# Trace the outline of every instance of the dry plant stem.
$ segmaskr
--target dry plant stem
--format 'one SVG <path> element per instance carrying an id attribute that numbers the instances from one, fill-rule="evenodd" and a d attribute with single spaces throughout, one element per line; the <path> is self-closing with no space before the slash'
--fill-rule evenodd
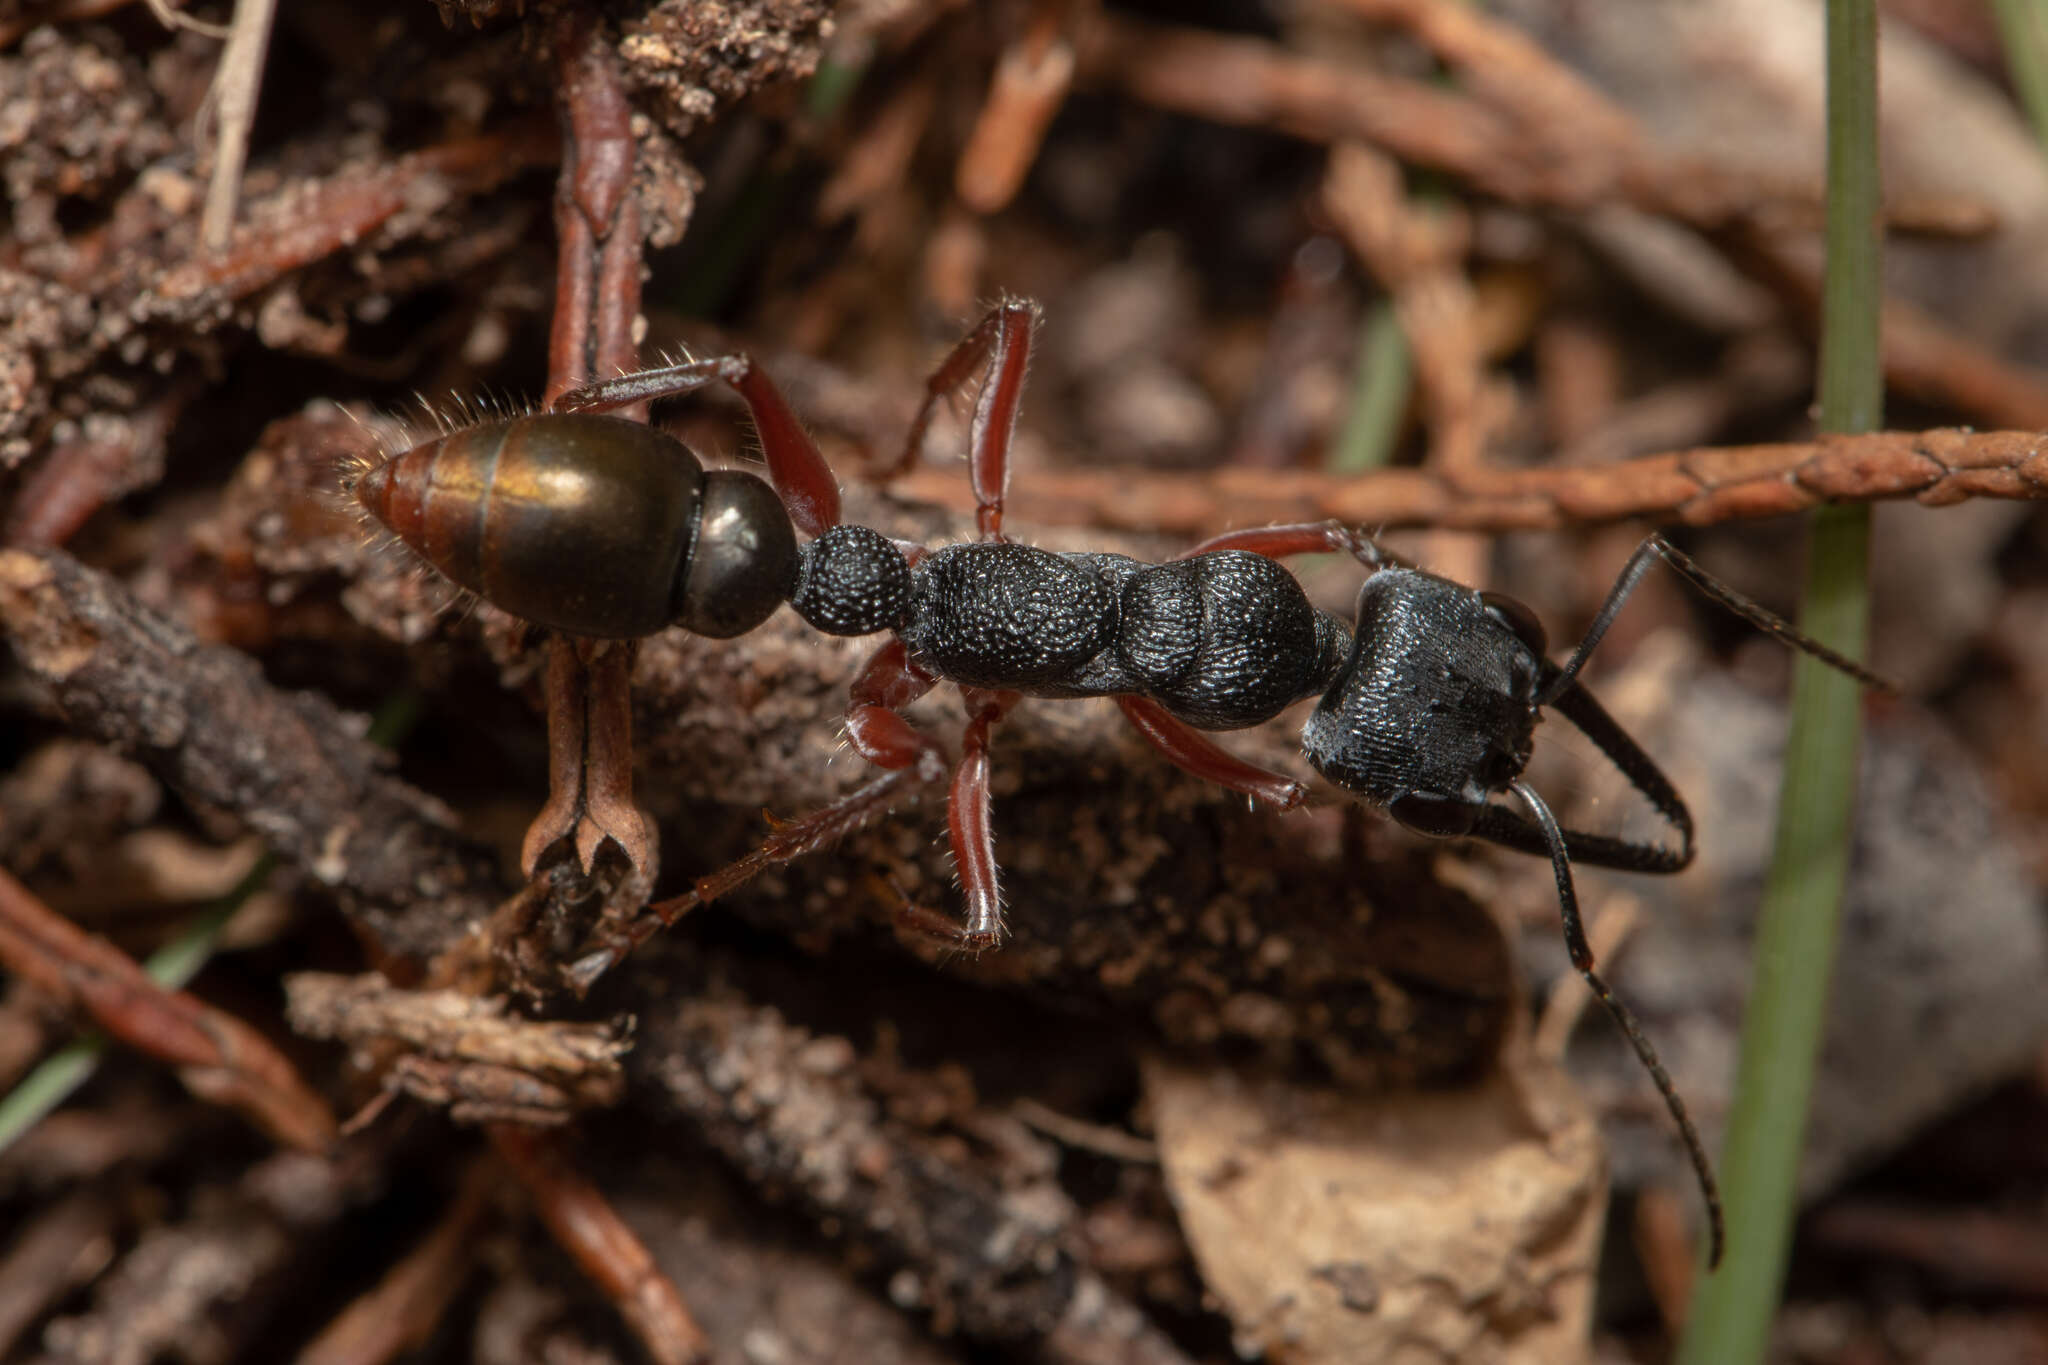
<path id="1" fill-rule="evenodd" d="M 78 296 L 76 304 L 50 316 L 51 334 L 33 339 L 28 354 L 49 378 L 19 410 L 0 411 L 0 436 L 30 438 L 49 409 L 53 386 L 92 371 L 99 360 L 139 328 L 175 335 L 209 331 L 233 311 L 229 308 L 308 264 L 354 246 L 386 247 L 444 223 L 463 199 L 491 190 L 529 167 L 552 163 L 559 153 L 543 124 L 524 119 L 490 135 L 458 138 L 382 163 L 350 166 L 322 180 L 295 179 L 272 195 L 250 202 L 226 251 L 215 256 L 194 251 L 190 217 L 167 221 L 145 187 L 131 190 L 110 210 L 106 224 L 70 238 L 62 267 L 48 281 Z M 443 205 L 439 213 L 406 212 L 425 204 Z M 178 262 L 160 270 L 152 264 L 163 259 Z"/>
<path id="2" fill-rule="evenodd" d="M 1040 0 L 1029 30 L 1006 47 L 995 71 L 985 103 L 955 168 L 955 192 L 968 208 L 979 214 L 995 213 L 1010 203 L 1037 158 L 1049 125 L 1065 100 L 1075 69 L 1074 49 L 1059 29 L 1065 0 Z"/>
<path id="3" fill-rule="evenodd" d="M 594 13 L 573 9 L 556 23 L 557 71 L 564 128 L 562 165 L 555 201 L 558 253 L 556 310 L 550 340 L 548 402 L 573 387 L 636 369 L 637 349 L 633 333 L 640 306 L 641 238 L 639 206 L 632 189 L 636 147 L 617 57 Z M 616 415 L 645 420 L 645 406 L 618 409 Z"/>
<path id="4" fill-rule="evenodd" d="M 253 204 L 225 250 L 167 269 L 147 292 L 151 313 L 169 320 L 198 319 L 224 299 L 239 299 L 312 262 L 358 243 L 436 191 L 459 195 L 483 193 L 523 170 L 555 160 L 556 151 L 537 124 L 521 124 L 495 134 L 457 139 L 375 166 L 339 172 L 325 181 L 295 184 Z"/>
<path id="5" fill-rule="evenodd" d="M 1660 157 L 1626 115 L 1519 35 L 1471 10 L 1461 16 L 1435 0 L 1345 0 L 1371 17 L 1408 24 L 1424 41 L 1442 44 L 1445 59 L 1461 66 L 1478 97 L 1296 54 L 1269 42 L 1098 15 L 1082 28 L 1081 76 L 1120 86 L 1147 103 L 1215 122 L 1270 129 L 1317 142 L 1369 141 L 1403 162 L 1439 169 L 1509 202 L 1576 212 L 1621 200 L 1705 232 L 1809 321 L 1817 312 L 1812 291 L 1788 285 L 1785 272 L 1797 269 L 1759 223 L 1787 205 L 1784 193 L 1701 166 Z M 2048 428 L 2048 379 L 1998 357 L 1901 304 L 1886 302 L 1886 375 L 1899 389 L 1937 400 L 1988 426 Z M 1791 205 L 1810 207 L 1815 195 L 1800 190 Z"/>
<path id="6" fill-rule="evenodd" d="M 443 809 L 388 773 L 388 755 L 364 736 L 365 725 L 316 694 L 279 692 L 266 681 L 255 662 L 237 650 L 201 645 L 186 629 L 143 606 L 113 580 L 61 554 L 0 553 L 0 621 L 24 670 L 49 692 L 75 732 L 140 759 L 189 801 L 232 811 L 263 836 L 270 848 L 340 894 L 342 907 L 379 952 L 424 963 L 461 939 L 489 914 L 498 897 L 492 856 L 449 830 Z"/>
<path id="7" fill-rule="evenodd" d="M 236 0 L 234 16 L 209 96 L 218 122 L 212 169 L 200 225 L 201 250 L 214 255 L 226 249 L 233 224 L 275 9 L 275 0 Z"/>
<path id="8" fill-rule="evenodd" d="M 829 1220 L 889 1265 L 912 1269 L 920 1300 L 942 1332 L 955 1328 L 979 1340 L 1036 1345 L 1037 1358 L 1066 1365 L 1187 1365 L 1186 1357 L 1138 1311 L 1068 1251 L 1080 1241 L 1069 1212 L 1057 1223 L 1030 1215 L 1047 1204 L 997 1186 L 984 1171 L 945 1154 L 945 1146 L 888 1117 L 860 1080 L 852 1048 L 841 1038 L 820 1038 L 786 1023 L 779 1014 L 713 989 L 647 1018 L 652 1059 L 639 1087 L 688 1121 L 757 1184 L 793 1192 L 820 1218 Z"/>
<path id="9" fill-rule="evenodd" d="M 80 1188 L 17 1225 L 4 1257 L 0 1257 L 0 1358 L 15 1358 L 9 1354 L 17 1338 L 56 1304 L 96 1276 L 111 1258 L 122 1214 L 115 1194 L 106 1188 Z"/>
<path id="10" fill-rule="evenodd" d="M 77 22 L 99 17 L 127 6 L 133 0 L 54 0 L 46 4 L 39 4 L 24 15 L 12 6 L 7 17 L 0 18 L 0 52 L 10 48 L 31 30 L 46 24 L 53 25 Z"/>
<path id="11" fill-rule="evenodd" d="M 550 793 L 522 840 L 521 869 L 531 877 L 548 849 L 564 838 L 572 838 L 580 867 L 587 871 L 607 839 L 617 845 L 637 869 L 651 866 L 655 855 L 652 831 L 633 802 L 630 680 L 637 642 L 581 640 L 558 635 L 549 639 L 544 689 L 549 741 Z"/>
<path id="12" fill-rule="evenodd" d="M 171 0 L 144 0 L 152 14 L 165 28 L 173 30 L 188 30 L 218 40 L 226 40 L 233 30 L 230 26 L 212 23 L 198 19 L 172 6 Z"/>
<path id="13" fill-rule="evenodd" d="M 1479 467 L 1492 424 L 1486 392 L 1475 295 L 1462 266 L 1468 234 L 1461 216 L 1448 208 L 1439 216 L 1409 205 L 1397 163 L 1365 145 L 1353 142 L 1332 147 L 1321 201 L 1349 247 L 1389 295 L 1412 356 L 1430 442 L 1426 463 L 1448 473 Z"/>
<path id="14" fill-rule="evenodd" d="M 618 60 L 595 13 L 574 9 L 556 21 L 557 70 L 564 125 L 563 162 L 555 200 L 558 252 L 555 317 L 551 331 L 547 397 L 550 404 L 568 390 L 636 368 L 641 265 L 640 211 L 632 187 L 636 150 Z M 615 843 L 636 870 L 652 867 L 654 842 L 632 799 L 630 681 L 632 644 L 551 639 L 544 682 L 549 729 L 550 796 L 522 841 L 522 868 L 531 877 L 549 847 L 572 838 L 580 867 L 587 871 L 606 842 Z M 645 421 L 645 403 L 616 408 L 616 415 Z"/>
<path id="15" fill-rule="evenodd" d="M 1343 478 L 1313 471 L 1219 470 L 1199 474 L 1073 469 L 1040 471 L 1008 495 L 1008 506 L 1021 520 L 1193 536 L 1232 526 L 1329 520 L 1378 529 L 1432 527 L 1491 532 L 1551 529 L 1640 518 L 1696 525 L 1783 515 L 1827 504 L 1911 497 L 1928 506 L 1946 506 L 1975 497 L 2033 500 L 2048 497 L 2048 437 L 2033 431 L 1983 432 L 1942 427 L 1922 432 L 1885 432 L 1746 447 L 1703 447 L 1593 467 L 1447 470 L 1399 469 Z M 955 472 L 914 470 L 893 484 L 900 493 L 965 513 L 974 503 Z"/>
<path id="16" fill-rule="evenodd" d="M 568 1102 L 552 1119 L 560 1122 L 576 1109 L 617 1104 L 624 1091 L 619 1059 L 630 1049 L 629 1034 L 610 1022 L 532 1021 L 508 1014 L 503 999 L 476 996 L 453 990 L 404 990 L 373 973 L 349 978 L 325 973 L 297 973 L 287 978 L 288 1016 L 295 1031 L 304 1036 L 338 1039 L 357 1049 L 382 1044 L 401 1044 L 407 1055 L 488 1068 L 547 1087 Z"/>
<path id="17" fill-rule="evenodd" d="M 0 544 L 14 549 L 59 548 L 105 504 L 152 481 L 161 473 L 165 439 L 171 425 L 192 394 L 190 389 L 181 387 L 119 420 L 112 435 L 98 437 L 87 435 L 53 448 L 27 475 L 0 525 Z"/>
<path id="18" fill-rule="evenodd" d="M 487 1159 L 474 1162 L 452 1204 L 436 1226 L 371 1289 L 350 1303 L 297 1355 L 295 1365 L 379 1365 L 425 1345 L 474 1268 L 479 1235 L 491 1210 L 490 1193 L 500 1176 Z"/>
<path id="19" fill-rule="evenodd" d="M 0 870 L 0 961 L 53 999 L 85 1015 L 118 1040 L 174 1067 L 185 1084 L 201 1098 L 236 1109 L 277 1141 L 304 1151 L 323 1152 L 335 1138 L 336 1120 L 323 1099 L 300 1079 L 293 1065 L 257 1031 L 188 994 L 160 987 L 129 957 L 98 936 L 84 932 L 46 906 L 10 875 Z"/>
<path id="20" fill-rule="evenodd" d="M 936 784 L 944 770 L 936 765 L 919 764 L 885 773 L 845 797 L 799 819 L 779 823 L 761 844 L 726 866 L 698 879 L 688 892 L 651 904 L 611 936 L 603 936 L 568 969 L 569 982 L 580 993 L 586 993 L 603 974 L 684 915 L 735 891 L 770 868 L 827 848 L 897 809 L 899 788 Z"/>
<path id="21" fill-rule="evenodd" d="M 573 1169 L 562 1142 L 529 1129 L 501 1124 L 489 1128 L 493 1144 L 533 1199 L 537 1213 L 558 1241 L 614 1303 L 652 1357 L 663 1365 L 690 1365 L 710 1359 L 710 1343 L 688 1311 L 672 1283 L 659 1271 L 646 1247 L 618 1215 L 599 1190 Z"/>

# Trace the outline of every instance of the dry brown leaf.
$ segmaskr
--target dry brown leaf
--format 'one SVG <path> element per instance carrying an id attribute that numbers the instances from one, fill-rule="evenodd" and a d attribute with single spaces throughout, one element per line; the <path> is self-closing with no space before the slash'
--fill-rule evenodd
<path id="1" fill-rule="evenodd" d="M 1595 1261 L 1607 1194 L 1605 1158 L 1586 1105 L 1559 1070 L 1534 1063 L 1497 1074 L 1475 1089 L 1442 1093 L 1349 1094 L 1153 1059 L 1143 1073 L 1168 1184 L 1205 1282 L 1230 1315 L 1241 1343 L 1287 1365 L 1371 1361 L 1389 1365 L 1558 1365 L 1586 1360 Z"/>

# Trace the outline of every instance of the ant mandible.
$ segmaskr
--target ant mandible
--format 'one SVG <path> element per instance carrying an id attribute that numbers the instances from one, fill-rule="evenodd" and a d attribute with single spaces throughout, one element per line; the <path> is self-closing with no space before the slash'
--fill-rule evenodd
<path id="1" fill-rule="evenodd" d="M 1200 733 L 1259 725 L 1300 699 L 1321 698 L 1302 733 L 1304 756 L 1330 782 L 1424 835 L 1475 837 L 1551 860 L 1571 962 L 1627 1036 L 1681 1131 L 1708 1207 L 1714 1264 L 1724 1241 L 1715 1176 L 1697 1131 L 1647 1036 L 1598 973 L 1577 910 L 1572 863 L 1670 875 L 1693 860 L 1694 822 L 1671 782 L 1578 681 L 1578 673 L 1635 586 L 1657 559 L 1759 627 L 1873 687 L 1886 683 L 1723 585 L 1655 533 L 1638 546 L 1579 645 L 1561 666 L 1547 659 L 1545 631 L 1527 606 L 1501 594 L 1471 589 L 1402 562 L 1356 531 L 1323 523 L 1228 532 L 1158 566 L 1113 553 L 1056 553 L 1009 541 L 1001 531 L 1009 455 L 1038 307 L 1010 300 L 992 310 L 932 374 L 902 457 L 913 461 L 938 403 L 985 369 L 967 441 L 980 540 L 926 550 L 841 521 L 837 480 L 771 380 L 744 354 L 691 360 L 571 389 L 544 412 L 474 425 L 406 450 L 359 476 L 354 494 L 371 514 L 446 576 L 510 613 L 573 635 L 631 639 L 674 625 L 720 639 L 752 631 L 786 600 L 813 629 L 839 636 L 890 634 L 853 682 L 846 736 L 862 757 L 893 774 L 943 772 L 943 751 L 900 713 L 941 681 L 960 686 L 970 717 L 948 795 L 948 835 L 968 908 L 957 937 L 977 949 L 1000 941 L 1003 921 L 990 819 L 989 734 L 1020 698 L 1113 697 L 1140 736 L 1183 770 L 1287 810 L 1304 801 L 1304 784 L 1232 757 Z M 1564 829 L 1522 775 L 1545 707 L 1567 718 L 1615 765 L 1676 835 L 1675 847 Z M 745 471 L 708 470 L 675 438 L 604 411 L 726 383 L 749 405 L 774 487 Z M 1324 551 L 1348 553 L 1370 569 L 1352 625 L 1314 607 L 1278 557 Z M 874 797 L 858 793 L 785 829 L 752 863 L 793 857 L 856 824 Z M 715 873 L 692 894 L 654 908 L 577 963 L 573 973 L 588 982 L 719 882 Z"/>

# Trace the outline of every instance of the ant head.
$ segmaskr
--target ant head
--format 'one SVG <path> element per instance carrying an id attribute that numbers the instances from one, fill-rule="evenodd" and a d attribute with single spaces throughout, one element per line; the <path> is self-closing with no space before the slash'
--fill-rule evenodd
<path id="1" fill-rule="evenodd" d="M 1421 833 L 1448 836 L 1471 832 L 1492 792 L 1503 790 L 1521 774 L 1530 753 L 1543 668 L 1544 632 L 1527 608 L 1507 597 L 1482 593 L 1416 569 L 1388 568 L 1373 575 L 1360 593 L 1352 654 L 1303 730 L 1303 748 L 1310 762 L 1325 777 Z"/>

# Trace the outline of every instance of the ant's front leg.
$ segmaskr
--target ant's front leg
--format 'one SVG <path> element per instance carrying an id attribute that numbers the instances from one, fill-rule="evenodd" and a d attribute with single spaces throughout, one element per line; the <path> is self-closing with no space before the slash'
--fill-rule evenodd
<path id="1" fill-rule="evenodd" d="M 960 389 L 984 365 L 988 375 L 976 401 L 969 437 L 971 485 L 977 499 L 977 525 L 984 541 L 1004 541 L 1001 526 L 1008 475 L 1008 458 L 1028 369 L 1032 333 L 1041 311 L 1034 302 L 1011 299 L 995 307 L 953 350 L 927 380 L 927 394 L 910 428 L 903 451 L 894 466 L 883 472 L 884 481 L 905 474 L 921 454 L 925 435 L 938 403 Z"/>

